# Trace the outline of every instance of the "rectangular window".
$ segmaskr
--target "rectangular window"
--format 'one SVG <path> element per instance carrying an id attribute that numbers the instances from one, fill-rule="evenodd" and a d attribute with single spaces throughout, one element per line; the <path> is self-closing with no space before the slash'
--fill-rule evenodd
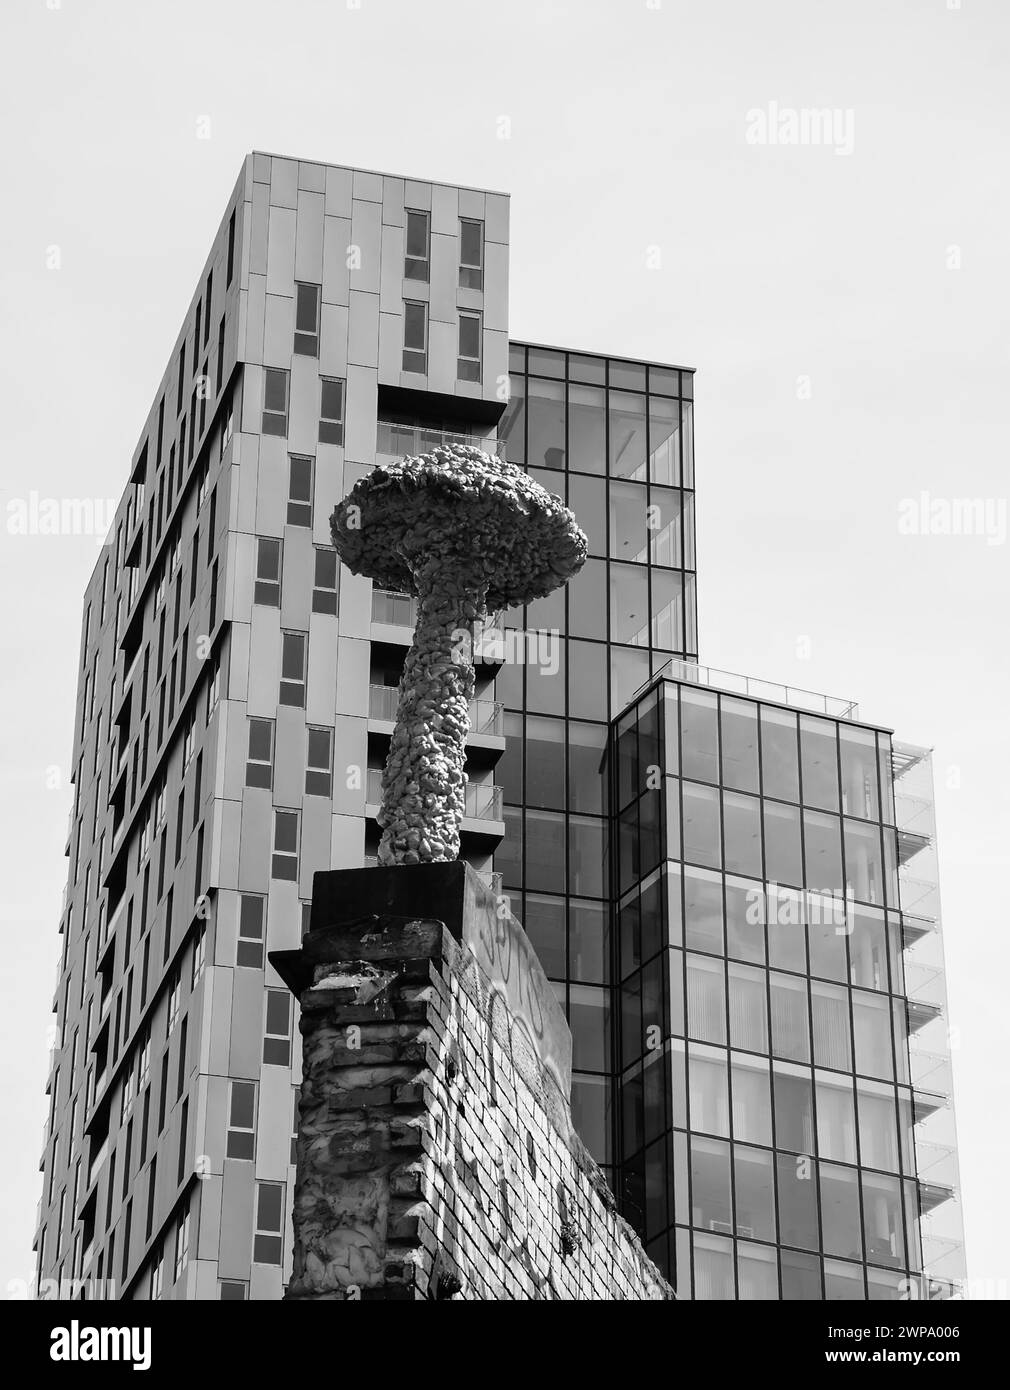
<path id="1" fill-rule="evenodd" d="M 175 1235 L 174 1277 L 177 1281 L 186 1268 L 188 1261 L 189 1233 L 189 1214 L 188 1210 L 178 1219 Z"/>
<path id="2" fill-rule="evenodd" d="M 299 708 L 305 708 L 305 695 L 307 650 L 307 637 L 304 633 L 282 632 L 282 658 L 279 703 Z"/>
<path id="3" fill-rule="evenodd" d="M 180 346 L 178 360 L 177 395 L 177 415 L 181 413 L 184 393 L 186 350 L 185 341 Z"/>
<path id="4" fill-rule="evenodd" d="M 165 1263 L 163 1246 L 159 1251 L 152 1273 L 151 1288 L 151 1301 L 157 1301 L 161 1299 L 164 1285 L 164 1267 Z"/>
<path id="5" fill-rule="evenodd" d="M 240 899 L 240 910 L 236 962 L 237 966 L 259 969 L 263 966 L 265 912 L 266 902 L 264 898 L 251 895 L 242 895 Z"/>
<path id="6" fill-rule="evenodd" d="M 291 1045 L 290 1040 L 291 994 L 285 989 L 267 989 L 265 1033 L 262 1061 L 266 1064 L 290 1066 Z"/>
<path id="7" fill-rule="evenodd" d="M 482 221 L 460 218 L 460 254 L 459 287 L 479 290 L 483 290 L 483 250 L 484 228 Z"/>
<path id="8" fill-rule="evenodd" d="M 230 1107 L 226 1146 L 226 1157 L 252 1161 L 255 1151 L 255 1113 L 256 1091 L 255 1083 L 246 1081 L 232 1081 L 230 1091 Z"/>
<path id="9" fill-rule="evenodd" d="M 320 306 L 321 286 L 304 283 L 296 283 L 296 307 L 294 349 L 295 354 L 319 357 Z"/>
<path id="10" fill-rule="evenodd" d="M 463 312 L 459 313 L 457 376 L 460 380 L 479 382 L 481 378 L 481 358 L 482 322 L 480 313 Z"/>
<path id="11" fill-rule="evenodd" d="M 312 527 L 313 461 L 310 457 L 291 455 L 289 459 L 289 494 L 287 510 L 287 524 L 308 527 Z"/>
<path id="12" fill-rule="evenodd" d="M 246 768 L 246 786 L 270 789 L 272 785 L 274 742 L 274 721 L 260 718 L 248 718 L 248 754 Z"/>
<path id="13" fill-rule="evenodd" d="M 343 379 L 323 377 L 321 381 L 321 398 L 319 432 L 319 442 L 342 445 L 344 441 L 344 389 L 345 383 Z"/>
<path id="14" fill-rule="evenodd" d="M 306 794 L 330 797 L 332 793 L 332 747 L 333 729 L 309 727 L 307 731 L 308 738 L 305 789 Z"/>
<path id="15" fill-rule="evenodd" d="M 288 431 L 289 373 L 285 370 L 266 368 L 264 372 L 264 404 L 262 420 L 262 433 L 284 437 Z"/>
<path id="16" fill-rule="evenodd" d="M 428 211 L 407 209 L 405 214 L 406 218 L 406 239 L 404 269 L 404 278 L 414 279 L 426 282 L 430 279 L 430 220 Z"/>
<path id="17" fill-rule="evenodd" d="M 280 607 L 280 597 L 282 562 L 282 542 L 274 538 L 260 537 L 257 541 L 257 557 L 254 593 L 254 603 L 266 606 Z"/>
<path id="18" fill-rule="evenodd" d="M 256 1221 L 254 1239 L 253 1260 L 258 1263 L 279 1265 L 282 1261 L 283 1247 L 282 1243 L 283 1185 L 278 1183 L 260 1182 L 257 1187 Z"/>
<path id="19" fill-rule="evenodd" d="M 216 396 L 220 394 L 223 382 L 225 337 L 225 318 L 223 314 L 219 323 L 216 370 L 215 391 Z"/>
<path id="20" fill-rule="evenodd" d="M 234 262 L 236 219 L 236 212 L 232 211 L 229 221 L 227 249 L 227 266 L 226 285 L 230 286 L 233 276 Z"/>
<path id="21" fill-rule="evenodd" d="M 337 584 L 338 566 L 336 550 L 318 547 L 315 551 L 315 563 L 314 584 L 312 600 L 312 612 L 337 614 Z"/>
<path id="22" fill-rule="evenodd" d="M 404 301 L 404 339 L 402 359 L 402 368 L 404 372 L 427 373 L 427 304 L 416 301 Z"/>
<path id="23" fill-rule="evenodd" d="M 274 814 L 274 834 L 271 870 L 271 878 L 297 881 L 298 871 L 298 811 L 276 810 Z"/>
<path id="24" fill-rule="evenodd" d="M 208 339 L 211 319 L 211 312 L 213 281 L 213 271 L 210 270 L 207 275 L 205 294 L 203 344 L 206 347 Z"/>

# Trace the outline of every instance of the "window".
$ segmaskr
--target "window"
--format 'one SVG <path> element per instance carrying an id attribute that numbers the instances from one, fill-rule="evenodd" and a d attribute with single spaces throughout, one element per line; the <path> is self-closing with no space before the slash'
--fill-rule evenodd
<path id="1" fill-rule="evenodd" d="M 274 835 L 271 874 L 273 878 L 296 881 L 298 868 L 297 854 L 298 844 L 298 812 L 277 810 L 274 817 Z"/>
<path id="2" fill-rule="evenodd" d="M 246 1284 L 240 1281 L 230 1280 L 220 1280 L 220 1300 L 225 1301 L 246 1301 Z"/>
<path id="3" fill-rule="evenodd" d="M 291 1007 L 291 996 L 287 990 L 277 989 L 267 989 L 265 1033 L 263 1052 L 263 1063 L 288 1066 L 291 1059 L 290 1027 Z"/>
<path id="4" fill-rule="evenodd" d="M 254 603 L 267 606 L 280 607 L 281 568 L 282 564 L 282 541 L 272 538 L 260 537 L 257 541 L 257 557 L 254 593 Z"/>
<path id="5" fill-rule="evenodd" d="M 283 632 L 282 637 L 282 658 L 279 700 L 281 704 L 301 708 L 305 708 L 305 695 L 307 648 L 306 633 Z"/>
<path id="6" fill-rule="evenodd" d="M 194 942 L 191 969 L 191 989 L 195 989 L 202 975 L 206 959 L 206 926 L 201 926 Z"/>
<path id="7" fill-rule="evenodd" d="M 159 1250 L 152 1274 L 151 1289 L 151 1301 L 158 1301 L 162 1296 L 164 1281 L 164 1250 L 162 1246 Z"/>
<path id="8" fill-rule="evenodd" d="M 168 1012 L 166 1037 L 170 1035 L 178 1019 L 181 1001 L 181 980 L 177 971 L 171 985 L 168 1004 Z"/>
<path id="9" fill-rule="evenodd" d="M 230 1107 L 226 1146 L 226 1157 L 251 1161 L 254 1157 L 255 1139 L 255 1113 L 256 1091 L 255 1083 L 246 1081 L 232 1081 L 230 1089 Z"/>
<path id="10" fill-rule="evenodd" d="M 319 353 L 320 309 L 320 286 L 306 283 L 296 283 L 296 310 L 294 344 L 294 350 L 296 354 L 318 357 Z"/>
<path id="11" fill-rule="evenodd" d="M 327 548 L 317 548 L 315 552 L 315 571 L 312 601 L 312 611 L 318 613 L 327 613 L 335 615 L 337 611 L 337 582 L 338 566 L 336 550 Z"/>
<path id="12" fill-rule="evenodd" d="M 427 306 L 424 302 L 404 301 L 404 342 L 402 360 L 402 369 L 406 372 L 427 373 Z"/>
<path id="13" fill-rule="evenodd" d="M 459 283 L 460 287 L 479 290 L 483 290 L 483 237 L 484 229 L 482 221 L 460 218 L 460 256 Z"/>
<path id="14" fill-rule="evenodd" d="M 263 964 L 264 936 L 265 898 L 249 895 L 242 895 L 240 901 L 240 911 L 236 962 L 237 966 L 261 969 Z"/>
<path id="15" fill-rule="evenodd" d="M 404 268 L 404 278 L 428 281 L 430 274 L 430 221 L 428 211 L 407 209 L 406 214 L 406 242 Z"/>
<path id="16" fill-rule="evenodd" d="M 480 313 L 461 312 L 459 316 L 457 376 L 461 380 L 479 382 L 481 378 L 481 354 L 482 322 Z"/>
<path id="17" fill-rule="evenodd" d="M 332 796 L 332 746 L 333 730 L 329 728 L 317 728 L 309 727 L 307 731 L 308 739 L 305 790 L 306 794 Z"/>
<path id="18" fill-rule="evenodd" d="M 289 459 L 289 497 L 287 509 L 287 524 L 312 527 L 312 484 L 313 460 L 309 457 L 292 455 Z"/>
<path id="19" fill-rule="evenodd" d="M 322 377 L 321 382 L 321 399 L 319 433 L 319 442 L 342 445 L 344 441 L 344 379 Z"/>
<path id="20" fill-rule="evenodd" d="M 280 1264 L 282 1260 L 282 1240 L 283 1184 L 262 1182 L 258 1184 L 257 1191 L 256 1220 L 253 1253 L 253 1260 L 258 1263 Z"/>
<path id="21" fill-rule="evenodd" d="M 272 785 L 274 742 L 274 721 L 260 718 L 248 718 L 248 753 L 246 769 L 246 786 L 271 789 Z"/>
<path id="22" fill-rule="evenodd" d="M 236 222 L 236 213 L 234 210 L 229 218 L 227 253 L 227 268 L 226 283 L 229 287 L 233 278 Z"/>
<path id="23" fill-rule="evenodd" d="M 266 368 L 264 374 L 264 406 L 262 420 L 262 433 L 284 437 L 287 433 L 288 419 L 289 373 L 285 370 Z"/>
<path id="24" fill-rule="evenodd" d="M 188 1208 L 177 1222 L 175 1236 L 174 1277 L 177 1282 L 188 1264 L 189 1228 L 190 1221 Z"/>

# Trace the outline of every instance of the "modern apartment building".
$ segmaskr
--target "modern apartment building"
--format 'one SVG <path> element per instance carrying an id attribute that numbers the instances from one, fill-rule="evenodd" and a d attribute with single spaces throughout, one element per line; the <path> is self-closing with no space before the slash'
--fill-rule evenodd
<path id="1" fill-rule="evenodd" d="M 936 887 L 901 875 L 933 854 L 928 758 L 844 713 L 821 710 L 810 733 L 784 697 L 723 696 L 697 665 L 692 371 L 508 340 L 508 196 L 253 153 L 245 161 L 132 459 L 128 484 L 85 597 L 65 904 L 36 1243 L 41 1278 L 111 1282 L 121 1298 L 277 1299 L 287 1280 L 299 1039 L 290 994 L 268 965 L 267 952 L 299 945 L 316 870 L 358 866 L 376 855 L 378 786 L 413 621 L 412 603 L 340 568 L 328 534 L 332 508 L 376 462 L 461 438 L 504 453 L 570 504 L 590 539 L 589 561 L 570 587 L 478 631 L 462 853 L 512 900 L 567 1011 L 574 1037 L 573 1112 L 581 1132 L 683 1297 L 828 1297 L 864 1278 L 868 1296 L 901 1297 L 900 1279 L 927 1269 L 956 1279 L 961 1249 Z M 803 916 L 787 942 L 768 923 L 776 889 L 805 903 L 837 885 L 853 886 L 845 928 L 824 945 Z M 821 1149 L 822 1088 L 849 1089 L 859 1120 Z M 761 751 L 746 787 L 735 782 L 733 737 L 768 726 L 779 740 Z M 811 800 L 806 741 L 836 756 L 835 803 Z M 761 899 L 764 915 L 742 954 L 729 924 L 741 891 Z M 829 882 L 813 847 L 831 816 L 838 847 Z M 815 1175 L 794 1199 L 782 1184 L 800 1159 Z M 776 1219 L 760 1223 L 749 1205 L 761 1182 Z M 774 857 L 798 824 L 800 860 Z M 647 777 L 628 800 L 630 765 Z M 844 1252 L 830 1232 L 852 1221 Z M 891 1071 L 880 1072 L 885 1027 Z"/>

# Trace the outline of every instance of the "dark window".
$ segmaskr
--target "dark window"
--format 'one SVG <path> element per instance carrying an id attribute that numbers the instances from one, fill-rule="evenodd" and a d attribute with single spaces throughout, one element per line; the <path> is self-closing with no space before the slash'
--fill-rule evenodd
<path id="1" fill-rule="evenodd" d="M 459 316 L 457 376 L 460 380 L 473 381 L 481 381 L 481 349 L 482 327 L 481 315 L 476 313 L 461 312 Z"/>
<path id="2" fill-rule="evenodd" d="M 319 356 L 320 303 L 321 287 L 313 284 L 296 283 L 296 310 L 294 344 L 294 353 L 315 357 Z"/>
<path id="3" fill-rule="evenodd" d="M 273 878 L 297 881 L 298 869 L 298 813 L 293 811 L 276 810 L 274 817 L 274 835 L 271 874 Z"/>
<path id="4" fill-rule="evenodd" d="M 282 1238 L 283 1188 L 280 1183 L 258 1183 L 255 1233 L 254 1237 L 253 1260 L 258 1263 L 278 1264 L 282 1262 L 283 1245 Z"/>
<path id="5" fill-rule="evenodd" d="M 229 221 L 227 253 L 227 273 L 226 282 L 229 287 L 233 278 L 236 222 L 236 212 L 232 211 Z"/>
<path id="6" fill-rule="evenodd" d="M 226 1157 L 236 1159 L 253 1160 L 255 1148 L 255 1112 L 256 1090 L 255 1083 L 246 1081 L 231 1081 L 229 1122 L 226 1146 Z"/>
<path id="7" fill-rule="evenodd" d="M 257 563 L 254 593 L 254 603 L 269 606 L 280 607 L 282 541 L 271 538 L 258 538 L 257 547 Z"/>
<path id="8" fill-rule="evenodd" d="M 344 380 L 340 379 L 323 377 L 321 381 L 321 398 L 319 432 L 320 442 L 342 445 L 344 441 Z"/>
<path id="9" fill-rule="evenodd" d="M 279 703 L 300 708 L 305 708 L 305 695 L 307 648 L 306 633 L 283 632 L 282 637 L 282 658 Z"/>
<path id="10" fill-rule="evenodd" d="M 240 911 L 236 963 L 239 966 L 259 969 L 263 966 L 265 898 L 249 895 L 242 895 L 240 901 Z"/>
<path id="11" fill-rule="evenodd" d="M 406 250 L 404 266 L 404 278 L 414 279 L 428 282 L 430 274 L 430 223 L 428 211 L 408 210 L 406 212 Z"/>
<path id="12" fill-rule="evenodd" d="M 246 787 L 272 788 L 274 729 L 274 721 L 265 719 L 249 718 L 248 754 L 246 769 Z"/>
<path id="13" fill-rule="evenodd" d="M 266 368 L 264 372 L 264 406 L 262 420 L 262 433 L 284 437 L 287 433 L 288 421 L 289 373 L 285 370 Z"/>
<path id="14" fill-rule="evenodd" d="M 406 301 L 404 305 L 404 341 L 402 363 L 403 370 L 408 372 L 427 373 L 427 306 L 424 302 Z"/>
<path id="15" fill-rule="evenodd" d="M 336 550 L 319 547 L 315 551 L 315 567 L 312 606 L 312 612 L 337 614 L 337 578 L 338 568 Z"/>
<path id="16" fill-rule="evenodd" d="M 460 256 L 459 283 L 460 287 L 481 290 L 483 286 L 483 222 L 471 219 L 460 219 Z"/>
<path id="17" fill-rule="evenodd" d="M 289 497 L 287 509 L 287 524 L 312 527 L 312 486 L 313 460 L 309 457 L 292 455 L 289 459 Z"/>
<path id="18" fill-rule="evenodd" d="M 333 730 L 329 728 L 308 727 L 308 738 L 305 788 L 306 794 L 328 796 L 332 795 L 332 746 Z"/>
<path id="19" fill-rule="evenodd" d="M 265 1033 L 263 1055 L 264 1064 L 290 1065 L 290 1034 L 291 996 L 288 990 L 267 989 Z"/>

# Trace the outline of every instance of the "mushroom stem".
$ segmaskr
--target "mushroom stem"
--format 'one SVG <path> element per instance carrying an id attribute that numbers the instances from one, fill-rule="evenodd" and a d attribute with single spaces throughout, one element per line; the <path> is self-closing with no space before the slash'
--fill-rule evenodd
<path id="1" fill-rule="evenodd" d="M 455 860 L 459 854 L 459 828 L 465 806 L 465 744 L 469 729 L 469 705 L 475 685 L 469 637 L 470 626 L 484 610 L 484 592 L 475 582 L 472 563 L 431 557 L 411 565 L 418 601 L 418 616 L 412 646 L 406 659 L 400 684 L 397 717 L 382 780 L 383 798 L 378 820 L 382 833 L 377 859 L 383 865 Z"/>

